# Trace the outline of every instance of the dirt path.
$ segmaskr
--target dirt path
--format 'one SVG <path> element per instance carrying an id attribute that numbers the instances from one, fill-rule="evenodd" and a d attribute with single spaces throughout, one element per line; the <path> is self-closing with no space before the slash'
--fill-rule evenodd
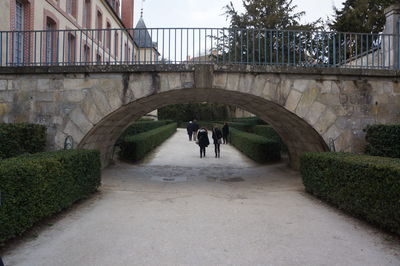
<path id="1" fill-rule="evenodd" d="M 187 139 L 184 131 L 180 130 L 142 163 L 134 165 L 121 163 L 107 169 L 103 172 L 103 185 L 99 194 L 75 207 L 53 225 L 44 230 L 34 239 L 28 239 L 5 254 L 6 265 L 213 265 L 346 265 L 357 266 L 400 265 L 400 243 L 390 236 L 342 213 L 324 204 L 304 193 L 299 175 L 280 164 L 260 167 L 229 146 L 223 145 L 220 159 L 213 158 L 212 146 L 208 151 L 208 158 L 199 159 L 198 147 Z"/>

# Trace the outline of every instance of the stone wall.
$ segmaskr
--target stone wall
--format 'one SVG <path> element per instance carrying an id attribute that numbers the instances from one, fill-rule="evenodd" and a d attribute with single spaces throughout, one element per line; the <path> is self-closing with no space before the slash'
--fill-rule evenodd
<path id="1" fill-rule="evenodd" d="M 362 152 L 364 145 L 364 128 L 370 124 L 383 123 L 387 124 L 400 123 L 400 95 L 399 72 L 394 71 L 327 69 L 310 69 L 236 66 L 222 67 L 209 65 L 201 66 L 170 66 L 166 65 L 154 66 L 139 66 L 58 67 L 44 68 L 14 68 L 0 69 L 0 119 L 4 122 L 30 122 L 48 125 L 49 141 L 49 149 L 58 149 L 63 148 L 65 138 L 70 135 L 80 148 L 100 149 L 103 161 L 106 166 L 111 154 L 115 141 L 126 127 L 135 120 L 152 111 L 166 105 L 191 102 L 211 102 L 235 105 L 260 117 L 272 125 L 288 145 L 292 166 L 297 168 L 299 154 L 308 151 L 325 151 L 330 139 L 334 140 L 338 151 Z"/>

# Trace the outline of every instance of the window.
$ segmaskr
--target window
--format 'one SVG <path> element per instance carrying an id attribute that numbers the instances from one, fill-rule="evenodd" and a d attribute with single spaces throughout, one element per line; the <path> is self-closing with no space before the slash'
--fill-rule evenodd
<path id="1" fill-rule="evenodd" d="M 66 0 L 66 9 L 67 13 L 75 17 L 77 16 L 77 0 Z"/>
<path id="2" fill-rule="evenodd" d="M 106 46 L 109 50 L 111 47 L 111 25 L 108 21 L 107 23 L 107 27 L 106 38 Z"/>
<path id="3" fill-rule="evenodd" d="M 56 22 L 50 18 L 48 17 L 47 16 L 46 25 L 45 48 L 45 62 L 48 63 L 52 63 L 55 61 L 56 57 L 56 31 L 55 33 L 56 27 Z"/>
<path id="4" fill-rule="evenodd" d="M 102 13 L 99 11 L 97 11 L 96 28 L 98 29 L 97 32 L 97 39 L 101 41 L 102 39 Z"/>
<path id="5" fill-rule="evenodd" d="M 17 0 L 16 2 L 15 15 L 15 29 L 17 32 L 14 32 L 12 37 L 14 38 L 13 53 L 14 64 L 20 64 L 23 62 L 24 46 L 24 35 L 22 32 L 18 32 L 19 31 L 23 31 L 25 23 L 24 18 L 24 6 L 22 2 Z"/>
<path id="6" fill-rule="evenodd" d="M 128 51 L 127 44 L 126 42 L 124 46 L 125 58 L 125 62 L 129 61 L 128 60 Z"/>
<path id="7" fill-rule="evenodd" d="M 115 10 L 118 15 L 119 17 L 120 15 L 120 5 L 119 1 L 116 1 L 115 8 Z"/>
<path id="8" fill-rule="evenodd" d="M 83 59 L 85 63 L 89 63 L 90 61 L 91 56 L 90 51 L 90 49 L 88 45 L 84 45 L 83 54 Z"/>
<path id="9" fill-rule="evenodd" d="M 91 18 L 91 1 L 89 0 L 85 0 L 84 4 L 83 21 L 83 26 L 87 28 L 90 28 L 91 26 L 91 22 L 90 24 Z"/>
<path id="10" fill-rule="evenodd" d="M 75 60 L 75 55 L 76 43 L 75 36 L 71 33 L 68 34 L 67 45 L 67 62 L 69 63 L 73 63 Z"/>

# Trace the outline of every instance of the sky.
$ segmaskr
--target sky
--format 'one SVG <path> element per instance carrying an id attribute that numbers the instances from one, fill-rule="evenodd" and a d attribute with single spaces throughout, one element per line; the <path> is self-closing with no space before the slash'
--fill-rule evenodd
<path id="1" fill-rule="evenodd" d="M 145 0 L 144 5 L 144 17 L 147 27 L 152 28 L 179 27 L 228 27 L 229 23 L 223 13 L 223 7 L 227 5 L 231 1 L 238 10 L 243 10 L 242 4 L 242 0 Z M 298 6 L 298 11 L 304 11 L 307 13 L 303 18 L 303 22 L 309 22 L 314 21 L 321 17 L 325 19 L 333 14 L 333 5 L 340 8 L 345 0 L 293 0 L 293 3 Z M 140 12 L 142 4 L 142 0 L 135 0 L 135 25 L 140 16 Z"/>

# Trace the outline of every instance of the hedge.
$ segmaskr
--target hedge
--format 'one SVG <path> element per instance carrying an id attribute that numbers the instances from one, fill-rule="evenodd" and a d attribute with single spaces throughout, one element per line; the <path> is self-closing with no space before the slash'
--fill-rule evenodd
<path id="1" fill-rule="evenodd" d="M 277 141 L 269 139 L 253 134 L 245 132 L 232 128 L 230 131 L 230 143 L 250 158 L 257 162 L 262 163 L 274 161 L 277 161 L 281 159 L 280 145 Z"/>
<path id="2" fill-rule="evenodd" d="M 232 119 L 232 122 L 236 122 L 246 124 L 253 126 L 260 125 L 264 125 L 267 123 L 261 119 L 257 117 L 245 117 L 243 118 L 236 118 Z"/>
<path id="3" fill-rule="evenodd" d="M 14 157 L 26 153 L 35 153 L 44 151 L 46 144 L 46 127 L 41 125 L 29 124 L 22 123 L 18 124 L 12 124 L 0 123 L 0 159 L 4 159 Z"/>
<path id="4" fill-rule="evenodd" d="M 1 161 L 0 164 L 0 187 L 2 204 L 0 208 L 0 244 L 11 238 L 20 234 L 29 228 L 35 223 L 42 219 L 58 212 L 74 203 L 76 201 L 83 198 L 96 191 L 100 184 L 101 180 L 101 170 L 100 155 L 98 151 L 80 150 L 71 150 L 67 151 L 62 151 L 42 153 L 22 156 Z"/>
<path id="5" fill-rule="evenodd" d="M 139 121 L 134 123 L 127 128 L 122 134 L 120 138 L 121 139 L 122 139 L 127 136 L 130 136 L 139 134 L 145 132 L 164 126 L 173 122 L 174 121 L 168 120 L 164 120 L 160 121 Z"/>
<path id="6" fill-rule="evenodd" d="M 176 131 L 177 127 L 177 123 L 171 123 L 171 124 L 164 126 L 139 134 L 131 136 L 127 136 L 122 139 L 120 146 L 120 155 L 122 159 L 129 160 L 137 161 L 143 158 L 148 153 L 156 147 L 162 143 L 168 138 Z"/>
<path id="7" fill-rule="evenodd" d="M 366 153 L 370 155 L 396 158 L 400 158 L 400 125 L 375 125 L 367 127 L 366 132 L 367 130 L 366 137 L 367 145 L 366 149 Z"/>
<path id="8" fill-rule="evenodd" d="M 342 210 L 383 228 L 400 235 L 400 159 L 396 159 L 344 153 L 307 153 L 301 156 L 301 165 L 300 169 L 306 191 L 332 204 Z"/>
<path id="9" fill-rule="evenodd" d="M 271 126 L 267 125 L 257 125 L 252 128 L 252 133 L 256 134 L 257 135 L 262 136 L 266 138 L 274 140 L 280 143 L 281 147 L 281 148 L 283 151 L 287 151 L 288 150 L 286 145 L 283 141 L 279 135 Z"/>

